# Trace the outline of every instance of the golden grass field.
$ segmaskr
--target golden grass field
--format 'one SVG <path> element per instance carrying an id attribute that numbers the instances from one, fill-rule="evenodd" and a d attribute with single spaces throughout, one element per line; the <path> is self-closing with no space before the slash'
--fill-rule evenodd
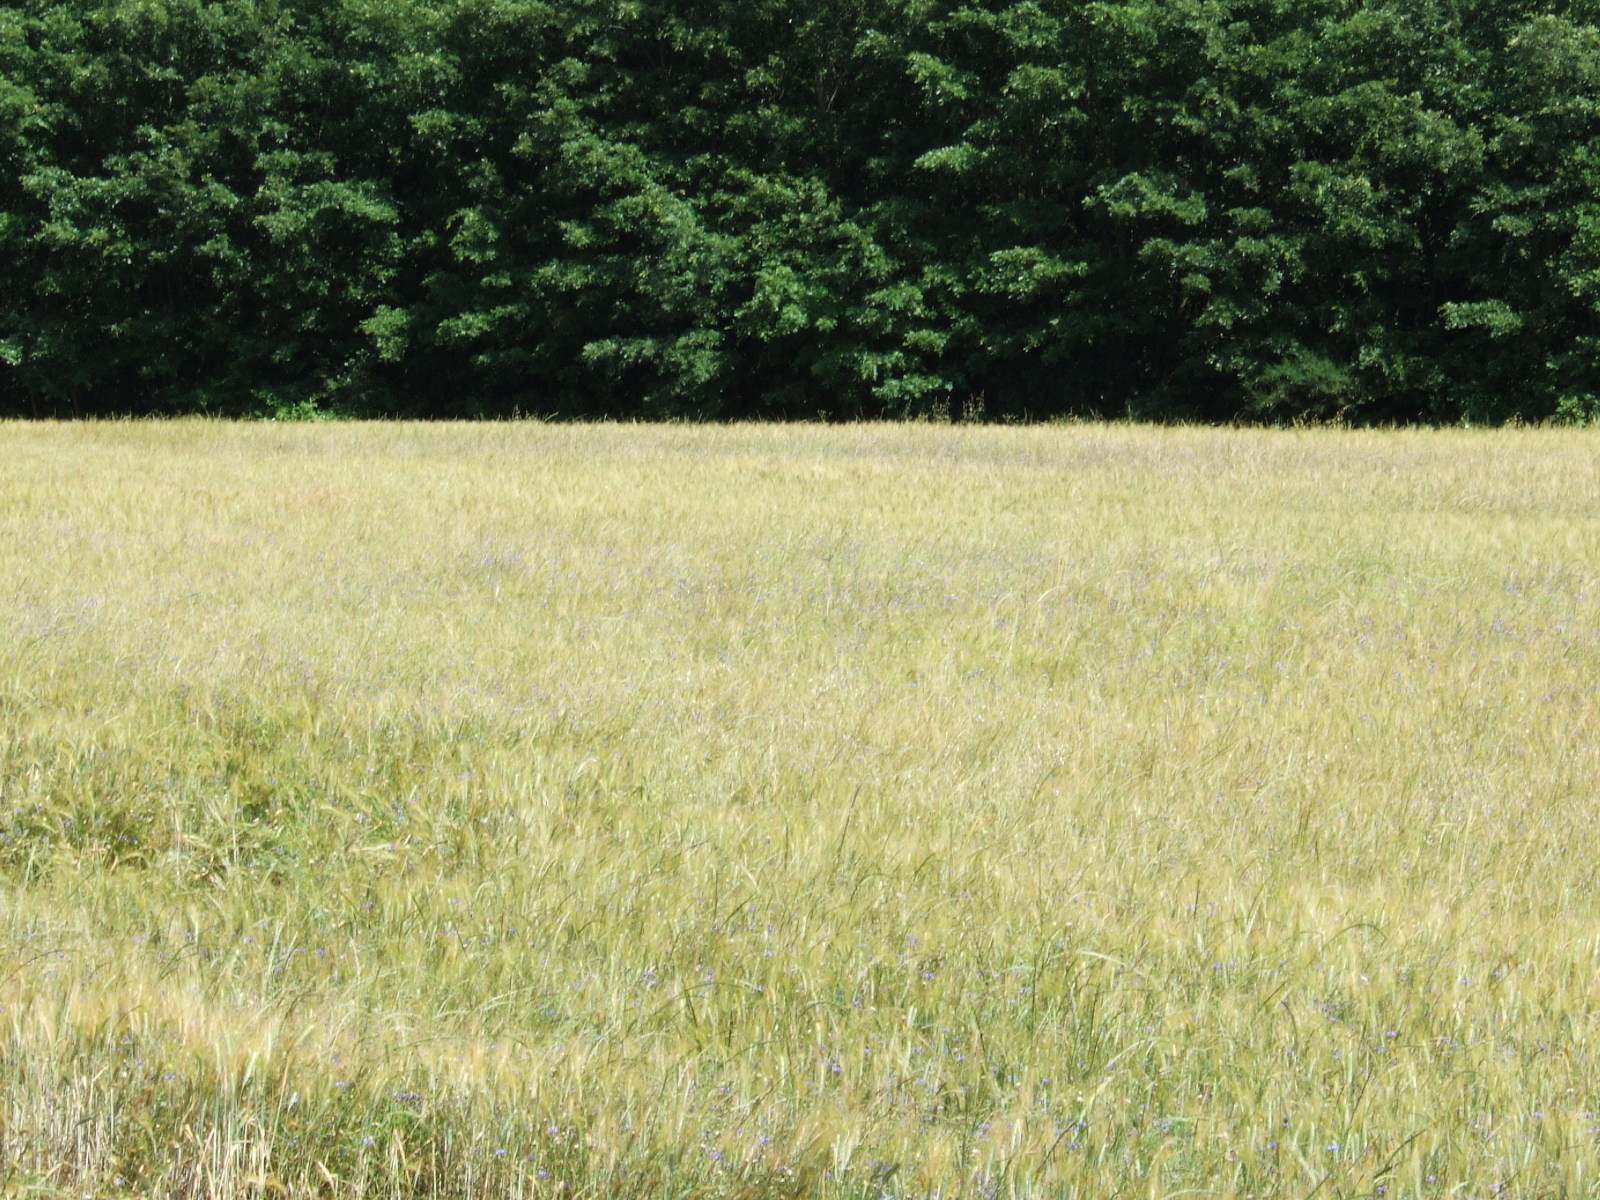
<path id="1" fill-rule="evenodd" d="M 1600 434 L 1583 432 L 1254 432 L 1095 427 L 244 426 L 202 422 L 0 427 L 0 1193 L 58 1196 L 269 1197 L 1600 1196 Z"/>

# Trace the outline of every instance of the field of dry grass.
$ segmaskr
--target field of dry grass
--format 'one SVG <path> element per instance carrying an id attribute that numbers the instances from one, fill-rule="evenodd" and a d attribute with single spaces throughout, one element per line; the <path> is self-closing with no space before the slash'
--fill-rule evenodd
<path id="1" fill-rule="evenodd" d="M 1585 432 L 1299 433 L 1138 429 L 246 426 L 191 423 L 0 427 L 0 1194 L 262 1197 L 1588 1196 L 1600 1194 L 1600 728 L 1600 435 Z"/>

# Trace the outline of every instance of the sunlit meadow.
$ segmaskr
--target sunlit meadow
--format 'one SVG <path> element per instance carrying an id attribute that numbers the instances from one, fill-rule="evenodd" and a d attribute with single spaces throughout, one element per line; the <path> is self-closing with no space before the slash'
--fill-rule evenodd
<path id="1" fill-rule="evenodd" d="M 447 1197 L 1587 1196 L 1600 1194 L 1600 434 L 1554 431 L 1386 433 L 907 427 L 246 426 L 192 423 L 0 427 L 0 1191 L 51 1195 Z"/>

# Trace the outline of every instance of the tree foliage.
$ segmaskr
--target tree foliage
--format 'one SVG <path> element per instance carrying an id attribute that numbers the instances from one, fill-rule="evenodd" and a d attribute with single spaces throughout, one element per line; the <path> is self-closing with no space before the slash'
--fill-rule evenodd
<path id="1" fill-rule="evenodd" d="M 845 417 L 937 414 L 1429 421 L 1593 418 L 1600 410 L 1600 42 L 1593 0 L 382 0 L 19 0 L 0 12 L 0 411 L 30 413 L 160 412 Z"/>

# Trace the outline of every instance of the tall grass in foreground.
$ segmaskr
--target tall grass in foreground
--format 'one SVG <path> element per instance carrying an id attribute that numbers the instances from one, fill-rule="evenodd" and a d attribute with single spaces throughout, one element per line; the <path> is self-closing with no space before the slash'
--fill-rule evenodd
<path id="1" fill-rule="evenodd" d="M 1600 865 L 1595 783 L 1600 777 L 1600 436 L 1584 433 L 1386 434 L 899 428 L 246 427 L 178 425 L 0 427 L 0 1191 L 75 1196 L 1447 1196 L 1600 1194 Z"/>

